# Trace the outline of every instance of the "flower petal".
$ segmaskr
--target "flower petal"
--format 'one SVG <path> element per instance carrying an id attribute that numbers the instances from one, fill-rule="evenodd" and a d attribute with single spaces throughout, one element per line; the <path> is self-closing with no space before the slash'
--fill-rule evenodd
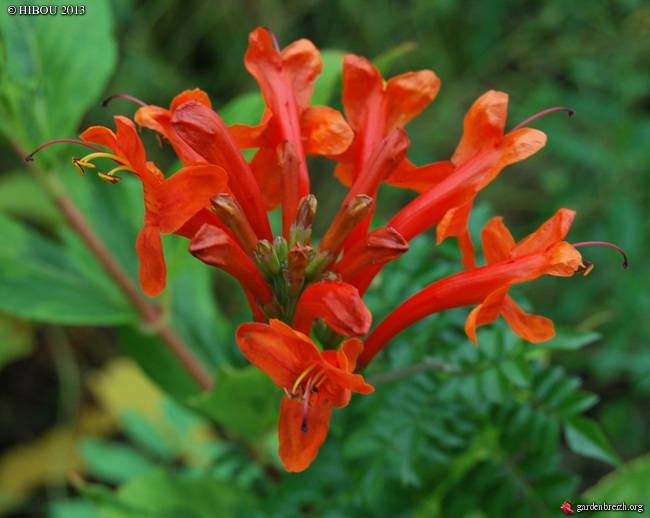
<path id="1" fill-rule="evenodd" d="M 282 400 L 278 425 L 279 439 L 279 456 L 286 470 L 290 472 L 297 472 L 304 471 L 312 462 L 316 458 L 317 454 L 327 435 L 332 409 L 330 405 L 318 402 L 309 406 L 306 419 L 307 432 L 302 431 L 304 412 L 304 406 L 301 401 L 285 396 Z"/>
<path id="2" fill-rule="evenodd" d="M 440 81 L 434 72 L 427 70 L 410 72 L 391 78 L 386 85 L 387 112 L 386 117 L 386 128 L 387 132 L 397 127 L 403 127 L 433 101 L 440 88 Z"/>
<path id="3" fill-rule="evenodd" d="M 275 148 L 266 148 L 258 151 L 254 156 L 250 163 L 250 167 L 261 192 L 265 207 L 267 211 L 271 211 L 277 207 L 281 200 L 282 195 L 281 184 L 281 169 L 278 163 L 278 156 Z"/>
<path id="4" fill-rule="evenodd" d="M 466 321 L 465 328 L 465 332 L 475 345 L 477 345 L 476 332 L 476 328 L 495 321 L 499 316 L 510 286 L 507 285 L 493 292 L 485 298 L 484 302 L 479 305 L 471 311 Z"/>
<path id="5" fill-rule="evenodd" d="M 301 132 L 305 140 L 304 145 L 304 150 L 307 155 L 339 155 L 346 151 L 352 142 L 354 137 L 354 133 L 338 110 L 325 106 L 315 106 L 306 109 L 303 113 L 301 119 Z"/>
<path id="6" fill-rule="evenodd" d="M 164 234 L 174 232 L 189 220 L 203 208 L 210 209 L 210 198 L 222 192 L 226 186 L 227 174 L 222 168 L 214 165 L 198 165 L 184 168 L 169 178 L 158 188 L 157 193 L 159 203 L 160 219 L 160 232 Z"/>
<path id="7" fill-rule="evenodd" d="M 239 243 L 227 230 L 205 223 L 193 237 L 188 249 L 190 253 L 205 263 L 214 266 L 223 270 L 237 279 L 241 285 L 249 291 L 259 303 L 265 304 L 270 303 L 273 295 L 268 285 L 255 265 L 241 247 Z"/>
<path id="8" fill-rule="evenodd" d="M 273 325 L 258 323 L 245 323 L 238 327 L 236 334 L 236 341 L 244 356 L 253 364 L 265 372 L 278 387 L 291 389 L 297 379 L 310 363 L 321 363 L 320 353 L 311 340 L 303 335 L 290 334 L 279 326 L 275 320 Z"/>
<path id="9" fill-rule="evenodd" d="M 502 217 L 494 217 L 485 226 L 481 234 L 483 249 L 483 253 L 488 263 L 493 263 L 508 259 L 515 245 L 514 239 L 504 223 Z"/>
<path id="10" fill-rule="evenodd" d="M 540 316 L 527 313 L 522 310 L 510 297 L 506 297 L 501 308 L 501 313 L 513 332 L 522 338 L 532 343 L 537 343 L 549 340 L 555 335 L 553 323 L 550 319 Z"/>
<path id="11" fill-rule="evenodd" d="M 215 112 L 197 101 L 190 101 L 177 108 L 171 121 L 172 125 L 186 144 L 199 154 L 208 162 L 221 167 L 228 172 L 228 186 L 244 211 L 258 238 L 272 240 L 273 238 L 261 193 L 248 164 L 238 147 L 236 142 L 221 119 Z"/>
<path id="12" fill-rule="evenodd" d="M 559 210 L 536 231 L 522 240 L 513 248 L 512 255 L 517 256 L 544 251 L 551 246 L 563 240 L 569 231 L 576 212 L 565 208 Z"/>
<path id="13" fill-rule="evenodd" d="M 83 141 L 89 143 L 101 145 L 109 149 L 115 153 L 118 149 L 118 146 L 116 136 L 114 132 L 108 128 L 103 126 L 92 126 L 85 130 L 80 136 Z"/>
<path id="14" fill-rule="evenodd" d="M 291 82 L 299 109 L 303 110 L 307 108 L 313 92 L 315 81 L 322 71 L 322 61 L 320 53 L 313 43 L 306 39 L 301 39 L 292 43 L 283 49 L 281 53 L 282 61 L 282 71 L 284 76 Z"/>
<path id="15" fill-rule="evenodd" d="M 499 140 L 503 137 L 507 113 L 508 95 L 502 92 L 492 91 L 485 92 L 472 106 L 464 119 L 463 136 L 452 158 L 453 164 L 458 164 L 469 159 L 481 148 L 490 147 L 494 142 Z"/>
<path id="16" fill-rule="evenodd" d="M 117 127 L 116 138 L 120 154 L 126 158 L 134 169 L 143 182 L 149 181 L 146 158 L 145 150 L 134 123 L 129 119 L 125 117 L 117 115 L 114 119 Z"/>
<path id="17" fill-rule="evenodd" d="M 146 224 L 141 230 L 138 235 L 136 243 L 136 250 L 139 260 L 139 277 L 141 286 L 144 293 L 151 297 L 155 297 L 164 289 L 166 282 L 166 269 L 161 238 L 159 228 L 155 225 Z"/>
<path id="18" fill-rule="evenodd" d="M 360 336 L 367 333 L 371 325 L 372 315 L 360 296 L 357 288 L 349 284 L 341 282 L 317 282 L 307 287 L 303 292 L 297 304 L 294 321 L 294 328 L 302 332 L 308 333 L 315 318 L 323 318 L 326 324 L 338 333 L 344 336 Z"/>

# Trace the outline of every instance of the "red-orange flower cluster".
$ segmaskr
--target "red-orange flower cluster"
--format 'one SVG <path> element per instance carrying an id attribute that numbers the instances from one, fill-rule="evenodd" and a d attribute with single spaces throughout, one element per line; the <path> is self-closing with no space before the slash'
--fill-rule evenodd
<path id="1" fill-rule="evenodd" d="M 476 344 L 476 328 L 503 316 L 515 333 L 534 343 L 554 336 L 550 320 L 523 312 L 507 294 L 510 286 L 545 275 L 568 276 L 587 268 L 576 249 L 565 240 L 575 213 L 562 208 L 536 232 L 516 244 L 499 217 L 489 222 L 482 233 L 483 251 L 488 264 L 478 267 L 467 226 L 474 199 L 506 166 L 529 157 L 545 145 L 545 134 L 525 127 L 505 132 L 508 98 L 504 92 L 488 91 L 473 104 L 464 120 L 462 140 L 451 158 L 418 167 L 407 158 L 410 141 L 403 127 L 436 98 L 441 82 L 431 70 L 412 72 L 386 80 L 367 59 L 349 54 L 343 61 L 343 114 L 328 106 L 309 106 L 316 80 L 322 69 L 321 55 L 310 41 L 302 39 L 281 50 L 268 30 L 258 28 L 251 34 L 244 64 L 260 85 L 266 107 L 258 126 L 225 125 L 201 90 L 185 91 L 172 100 L 169 109 L 145 104 L 135 115 L 135 121 L 169 141 L 185 167 L 167 179 L 147 158 L 133 121 L 116 115 L 117 133 L 105 127 L 91 127 L 80 136 L 95 152 L 72 161 L 82 173 L 95 159 L 108 158 L 118 165 L 100 177 L 115 184 L 118 170 L 132 171 L 143 184 L 145 217 L 137 242 L 142 290 L 153 297 L 164 288 L 166 273 L 160 234 L 175 233 L 189 238 L 189 252 L 205 263 L 225 271 L 237 279 L 248 298 L 255 322 L 241 325 L 235 337 L 242 353 L 255 365 L 264 370 L 284 392 L 279 419 L 280 457 L 288 471 L 307 469 L 325 439 L 332 409 L 347 406 L 352 391 L 368 395 L 373 390 L 354 369 L 367 365 L 397 333 L 428 315 L 459 306 L 475 306 L 467 318 L 466 333 Z M 404 302 L 369 333 L 373 317 L 361 298 L 384 264 L 396 260 L 409 249 L 408 241 L 436 225 L 438 242 L 453 235 L 458 238 L 465 270 L 435 282 Z M 349 190 L 330 226 L 319 241 L 311 241 L 317 201 L 310 191 L 307 155 L 323 155 L 336 163 L 335 175 Z M 415 191 L 414 199 L 390 219 L 388 225 L 370 230 L 380 186 L 383 182 Z M 281 205 L 282 232 L 274 236 L 266 211 Z M 244 147 L 257 150 L 249 163 L 241 152 Z"/>

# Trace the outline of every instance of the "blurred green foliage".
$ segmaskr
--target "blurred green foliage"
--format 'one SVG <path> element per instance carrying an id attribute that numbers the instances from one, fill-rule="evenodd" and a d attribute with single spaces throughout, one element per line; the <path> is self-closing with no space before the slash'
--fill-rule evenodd
<path id="1" fill-rule="evenodd" d="M 340 516 L 507 516 L 554 516 L 563 500 L 644 502 L 647 471 L 650 383 L 650 275 L 642 262 L 648 249 L 650 191 L 647 173 L 650 163 L 650 6 L 641 0 L 566 2 L 416 0 L 363 2 L 359 0 L 218 1 L 189 5 L 174 1 L 94 0 L 83 17 L 0 17 L 0 149 L 4 157 L 0 174 L 0 312 L 0 360 L 6 381 L 16 358 L 47 348 L 49 324 L 96 326 L 122 324 L 114 333 L 75 345 L 82 371 L 103 364 L 86 352 L 104 341 L 118 343 L 175 400 L 164 408 L 173 433 L 162 438 L 141 415 L 121 415 L 118 435 L 86 437 L 78 443 L 88 480 L 67 488 L 47 505 L 51 517 L 215 516 Z M 547 147 L 532 158 L 505 171 L 480 197 L 471 225 L 475 233 L 491 215 L 503 214 L 516 237 L 525 235 L 561 206 L 579 212 L 569 239 L 615 241 L 630 254 L 630 270 L 623 273 L 612 250 L 581 249 L 598 267 L 588 278 L 541 280 L 517 290 L 517 297 L 532 299 L 537 312 L 566 327 L 551 344 L 525 345 L 498 325 L 481 332 L 476 350 L 461 332 L 466 311 L 454 311 L 427 319 L 397 339 L 367 373 L 378 389 L 372 398 L 354 398 L 349 408 L 335 413 L 330 436 L 315 464 L 305 474 L 283 475 L 276 467 L 273 421 L 280 396 L 265 388 L 258 371 L 247 369 L 233 342 L 234 328 L 249 317 L 243 297 L 229 297 L 235 283 L 195 264 L 181 240 L 166 240 L 172 280 L 161 301 L 176 328 L 209 369 L 220 373 L 215 393 L 203 395 L 152 337 L 142 333 L 135 314 L 26 172 L 21 157 L 48 138 L 73 138 L 87 124 L 112 124 L 113 113 L 132 113 L 133 107 L 118 99 L 100 109 L 101 97 L 120 91 L 164 107 L 182 89 L 201 87 L 229 122 L 256 121 L 260 107 L 255 84 L 242 65 L 249 31 L 260 25 L 272 28 L 282 46 L 304 36 L 323 49 L 354 52 L 386 64 L 387 77 L 410 70 L 432 68 L 443 81 L 438 100 L 407 128 L 412 142 L 409 157 L 418 164 L 449 158 L 461 136 L 463 115 L 477 97 L 491 87 L 511 94 L 509 127 L 543 109 L 561 104 L 577 110 L 572 120 L 556 113 L 532 124 L 549 135 Z M 68 163 L 70 151 L 64 145 L 38 158 L 61 182 L 125 268 L 135 277 L 134 239 L 141 220 L 139 185 L 125 180 L 117 190 L 88 178 L 82 182 Z M 435 249 L 429 235 L 415 241 L 406 261 L 388 267 L 367 300 L 377 319 L 418 287 L 457 268 L 457 251 L 451 242 Z M 321 222 L 328 222 L 345 194 L 323 160 L 310 163 Z M 199 444 L 206 463 L 194 464 L 185 446 L 194 444 L 187 430 L 209 420 L 218 433 Z M 378 217 L 386 217 L 413 194 L 385 188 Z M 153 159 L 164 169 L 173 162 L 169 150 L 158 150 L 152 134 L 142 135 Z M 327 54 L 325 83 L 336 88 L 338 51 Z M 2 413 L 12 411 L 12 384 L 3 385 Z M 595 485 L 612 465 L 640 457 Z M 413 50 L 382 58 L 405 42 L 414 42 Z M 45 513 L 46 504 L 37 498 L 25 512 Z M 21 442 L 7 432 L 3 446 Z M 52 375 L 64 380 L 61 362 Z"/>

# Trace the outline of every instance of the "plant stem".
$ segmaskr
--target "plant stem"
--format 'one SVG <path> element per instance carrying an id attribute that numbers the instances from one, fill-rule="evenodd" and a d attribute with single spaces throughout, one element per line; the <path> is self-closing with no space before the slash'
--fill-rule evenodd
<path id="1" fill-rule="evenodd" d="M 35 166 L 30 169 L 38 181 L 53 200 L 71 227 L 75 230 L 98 260 L 108 274 L 116 283 L 140 315 L 148 328 L 160 338 L 163 343 L 203 390 L 211 390 L 214 381 L 194 355 L 188 346 L 170 325 L 162 318 L 159 308 L 146 299 L 128 275 L 106 247 L 74 202 L 68 195 L 55 177 L 40 171 Z"/>

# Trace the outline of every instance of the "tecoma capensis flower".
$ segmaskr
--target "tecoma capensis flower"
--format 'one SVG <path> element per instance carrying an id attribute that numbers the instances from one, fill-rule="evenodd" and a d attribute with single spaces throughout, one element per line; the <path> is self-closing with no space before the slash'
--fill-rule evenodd
<path id="1" fill-rule="evenodd" d="M 507 294 L 511 286 L 543 275 L 564 276 L 590 271 L 592 265 L 582 260 L 575 247 L 601 243 L 593 241 L 570 244 L 564 241 L 576 213 L 563 208 L 532 234 L 517 244 L 498 216 L 490 221 L 481 234 L 486 264 L 478 267 L 467 225 L 475 197 L 507 166 L 531 156 L 546 144 L 544 133 L 524 127 L 532 118 L 506 133 L 507 94 L 489 90 L 474 103 L 464 119 L 462 139 L 451 158 L 416 167 L 407 157 L 410 140 L 404 127 L 436 97 L 441 83 L 432 71 L 409 72 L 385 81 L 377 69 L 365 58 L 349 55 L 343 59 L 343 106 L 346 119 L 334 108 L 310 105 L 314 84 L 323 67 L 320 55 L 314 44 L 302 38 L 281 50 L 272 33 L 260 27 L 251 33 L 244 63 L 261 88 L 266 107 L 258 126 L 225 125 L 203 90 L 186 90 L 174 98 L 168 108 L 153 106 L 120 94 L 143 105 L 134 116 L 137 122 L 165 138 L 186 167 L 166 178 L 147 158 L 133 121 L 116 115 L 117 132 L 98 126 L 87 129 L 75 143 L 91 148 L 93 153 L 72 161 L 81 173 L 97 159 L 109 159 L 117 165 L 99 177 L 117 184 L 119 171 L 131 171 L 143 182 L 145 221 L 136 241 L 143 292 L 154 297 L 165 287 L 166 271 L 160 234 L 175 233 L 189 238 L 189 252 L 204 263 L 227 272 L 238 281 L 250 305 L 253 322 L 239 326 L 236 341 L 246 359 L 266 372 L 284 392 L 279 415 L 280 458 L 288 471 L 303 471 L 313 461 L 327 434 L 332 409 L 347 406 L 352 391 L 367 394 L 374 390 L 354 371 L 365 367 L 398 333 L 427 316 L 451 308 L 474 305 L 464 325 L 466 333 L 476 345 L 476 328 L 503 317 L 516 334 L 532 343 L 546 340 L 554 335 L 551 320 L 523 312 Z M 362 297 L 383 266 L 408 252 L 410 240 L 437 225 L 437 243 L 450 236 L 457 236 L 465 270 L 432 283 L 405 301 L 372 330 L 372 315 Z M 321 240 L 312 237 L 318 199 L 310 191 L 307 155 L 322 155 L 336 163 L 335 174 L 349 189 Z M 382 182 L 413 190 L 418 194 L 382 226 L 370 226 Z M 281 204 L 281 230 L 275 236 L 266 211 Z M 249 164 L 241 151 L 247 147 L 257 150 Z M 40 145 L 27 159 L 44 147 L 65 139 Z"/>
<path id="2" fill-rule="evenodd" d="M 365 382 L 360 374 L 354 374 L 357 359 L 363 348 L 362 342 L 356 338 L 343 342 L 337 351 L 332 350 L 320 351 L 309 337 L 272 318 L 269 324 L 250 323 L 241 325 L 237 331 L 237 342 L 242 352 L 250 362 L 266 372 L 275 384 L 285 392 L 281 405 L 278 427 L 280 443 L 279 455 L 287 471 L 302 471 L 310 465 L 327 435 L 332 409 L 344 407 L 349 403 L 352 391 L 368 395 L 375 390 Z"/>
<path id="3" fill-rule="evenodd" d="M 152 105 L 146 105 L 138 109 L 134 118 L 136 123 L 143 127 L 151 129 L 157 132 L 169 142 L 184 165 L 205 162 L 204 158 L 193 150 L 184 140 L 180 138 L 174 129 L 171 124 L 171 119 L 177 107 L 189 101 L 193 100 L 211 108 L 211 102 L 207 94 L 199 89 L 187 90 L 174 97 L 168 109 Z"/>
<path id="4" fill-rule="evenodd" d="M 166 282 L 166 270 L 160 234 L 177 233 L 191 237 L 196 230 L 196 222 L 188 228 L 184 228 L 194 217 L 200 214 L 204 220 L 211 220 L 215 217 L 208 211 L 211 197 L 225 188 L 228 174 L 221 168 L 210 164 L 204 164 L 185 167 L 166 180 L 153 163 L 146 161 L 145 150 L 132 121 L 122 116 L 115 116 L 117 134 L 105 127 L 95 126 L 88 129 L 81 134 L 82 141 L 106 147 L 112 151 L 112 156 L 107 155 L 102 158 L 111 158 L 120 165 L 112 171 L 126 170 L 134 173 L 142 182 L 145 208 L 144 225 L 137 238 L 136 249 L 140 263 L 139 272 L 140 281 L 143 291 L 150 296 L 156 296 L 163 290 Z M 88 160 L 103 157 L 90 155 L 76 162 L 79 166 L 94 167 Z M 103 177 L 109 180 L 116 178 L 112 172 Z"/>
<path id="5" fill-rule="evenodd" d="M 322 60 L 319 52 L 310 40 L 302 39 L 291 44 L 281 51 L 277 48 L 270 33 L 261 27 L 250 33 L 249 45 L 245 58 L 245 66 L 258 82 L 267 107 L 260 124 L 256 126 L 235 125 L 230 128 L 241 148 L 259 148 L 251 162 L 251 167 L 261 187 L 267 209 L 273 209 L 280 203 L 282 196 L 281 176 L 278 164 L 278 146 L 287 141 L 293 146 L 299 161 L 299 197 L 309 194 L 309 179 L 305 155 L 335 155 L 344 152 L 352 142 L 353 132 L 338 111 L 326 106 L 309 106 L 314 84 L 322 69 Z"/>
<path id="6" fill-rule="evenodd" d="M 468 335 L 476 345 L 476 327 L 493 322 L 501 313 L 516 334 L 529 341 L 536 342 L 550 339 L 554 334 L 552 322 L 545 318 L 524 313 L 506 293 L 513 284 L 529 281 L 544 275 L 568 277 L 579 271 L 582 264 L 582 257 L 573 246 L 563 240 L 570 228 L 575 212 L 565 209 L 561 209 L 535 232 L 516 244 L 500 218 L 495 218 L 486 225 L 482 235 L 484 250 L 488 264 L 452 275 L 433 283 L 404 302 L 378 325 L 365 340 L 365 349 L 359 361 L 360 365 L 365 365 L 396 335 L 414 323 L 429 315 L 448 309 L 471 305 L 477 305 L 467 318 L 465 330 Z"/>

